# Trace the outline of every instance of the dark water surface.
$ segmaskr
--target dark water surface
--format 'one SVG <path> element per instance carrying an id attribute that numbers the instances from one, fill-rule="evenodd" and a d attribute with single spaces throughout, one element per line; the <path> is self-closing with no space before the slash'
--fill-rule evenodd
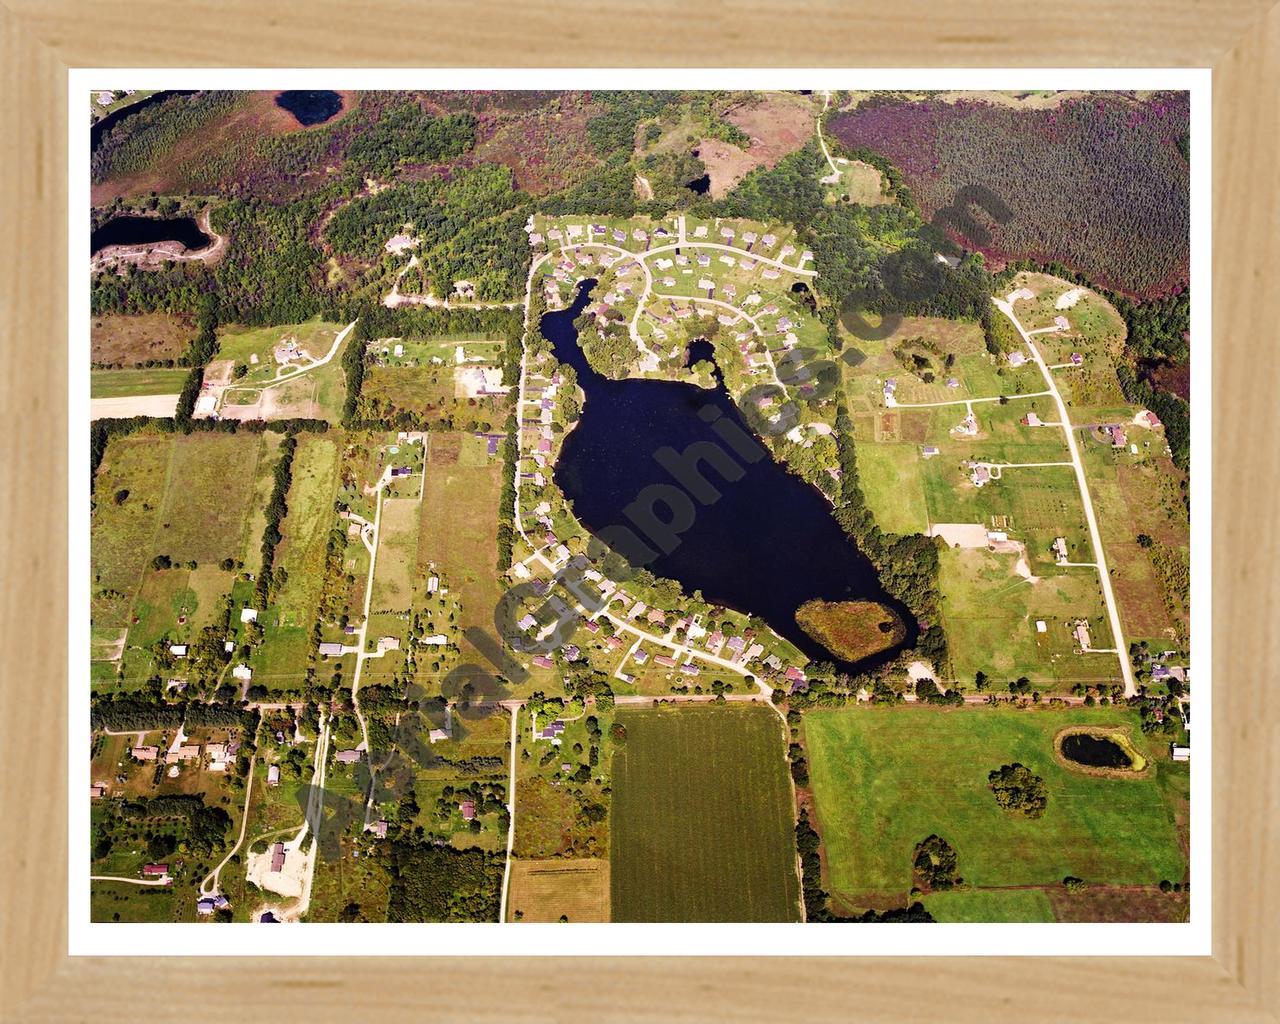
<path id="1" fill-rule="evenodd" d="M 198 250 L 210 244 L 212 239 L 201 230 L 195 220 L 189 217 L 159 218 L 126 215 L 113 218 L 91 233 L 91 253 L 95 254 L 105 247 L 116 245 L 140 245 L 172 240 L 179 241 L 189 249 Z"/>
<path id="2" fill-rule="evenodd" d="M 703 176 L 687 183 L 686 187 L 700 195 L 704 195 L 708 193 L 710 189 L 711 181 L 709 175 L 705 174 Z"/>
<path id="3" fill-rule="evenodd" d="M 880 601 L 897 611 L 908 628 L 904 643 L 858 665 L 862 668 L 886 659 L 916 641 L 917 625 L 906 608 L 883 591 L 876 570 L 837 524 L 823 494 L 783 468 L 760 446 L 722 384 L 710 391 L 687 384 L 656 380 L 611 380 L 592 371 L 578 345 L 573 321 L 586 306 L 593 281 L 583 283 L 572 307 L 543 316 L 542 329 L 559 360 L 573 367 L 586 396 L 581 419 L 564 442 L 554 478 L 586 527 L 622 551 L 612 528 L 626 527 L 658 553 L 645 565 L 657 575 L 677 580 L 688 592 L 698 589 L 708 601 L 758 616 L 811 657 L 851 668 L 806 635 L 795 622 L 796 609 L 808 599 Z M 627 515 L 627 510 L 665 524 L 673 521 L 672 509 L 657 496 L 663 487 L 683 506 L 688 518 L 674 522 L 661 545 Z M 683 470 L 669 471 L 655 454 L 671 448 L 664 459 L 691 448 L 703 457 L 696 461 L 685 457 Z M 695 342 L 690 356 L 709 358 L 711 344 Z"/>
<path id="4" fill-rule="evenodd" d="M 1085 733 L 1074 733 L 1063 738 L 1061 746 L 1063 756 L 1074 762 L 1091 767 L 1114 768 L 1128 768 L 1132 766 L 1131 759 L 1121 746 L 1108 738 Z"/>
<path id="5" fill-rule="evenodd" d="M 302 126 L 310 126 L 324 122 L 336 115 L 342 109 L 342 97 L 335 91 L 312 91 L 290 90 L 279 93 L 276 97 L 276 104 L 291 113 Z"/>

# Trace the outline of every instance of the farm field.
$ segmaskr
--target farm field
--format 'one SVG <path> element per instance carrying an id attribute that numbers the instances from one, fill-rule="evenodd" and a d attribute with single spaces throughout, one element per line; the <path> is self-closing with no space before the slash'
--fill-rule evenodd
<path id="1" fill-rule="evenodd" d="M 791 794 L 778 718 L 770 709 L 750 707 L 620 711 L 615 719 L 627 729 L 627 742 L 614 753 L 611 858 L 611 914 L 616 921 L 796 921 L 799 913 Z"/>
<path id="2" fill-rule="evenodd" d="M 903 898 L 912 884 L 911 851 L 925 837 L 938 833 L 958 851 L 958 873 L 970 887 L 1057 886 L 1069 874 L 1092 884 L 1154 884 L 1165 878 L 1179 882 L 1187 869 L 1180 824 L 1184 819 L 1190 778 L 1186 766 L 1170 762 L 1163 744 L 1147 743 L 1134 714 L 1117 708 L 1030 711 L 981 707 L 948 711 L 895 708 L 868 708 L 810 711 L 803 718 L 819 829 L 826 849 L 827 886 L 836 898 L 850 907 L 871 905 L 887 897 Z M 1063 727 L 1080 724 L 1127 726 L 1138 750 L 1155 762 L 1147 776 L 1131 779 L 1098 778 L 1070 770 L 1054 759 L 1053 736 Z M 1000 809 L 987 785 L 987 772 L 1013 762 L 1023 763 L 1045 779 L 1048 802 L 1043 818 L 1031 819 Z M 953 898 L 949 912 L 959 915 L 973 912 L 979 897 Z"/>
<path id="3" fill-rule="evenodd" d="M 181 368 L 167 369 L 148 369 L 92 370 L 90 380 L 90 398 L 101 398 L 177 394 L 181 392 L 184 383 L 190 371 Z"/>
<path id="4" fill-rule="evenodd" d="M 607 922 L 610 918 L 609 904 L 610 886 L 609 861 L 600 859 L 554 859 L 541 861 L 513 860 L 508 899 L 509 919 L 527 922 L 557 922 L 564 916 L 570 923 Z"/>

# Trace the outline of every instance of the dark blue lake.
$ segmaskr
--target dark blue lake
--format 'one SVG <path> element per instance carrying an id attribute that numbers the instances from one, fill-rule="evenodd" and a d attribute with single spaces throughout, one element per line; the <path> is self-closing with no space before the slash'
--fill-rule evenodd
<path id="1" fill-rule="evenodd" d="M 212 239 L 201 230 L 193 218 L 185 217 L 160 218 L 126 215 L 113 218 L 91 233 L 91 253 L 95 254 L 105 247 L 116 245 L 140 245 L 172 240 L 180 242 L 190 250 L 202 249 L 211 243 Z"/>
<path id="2" fill-rule="evenodd" d="M 337 92 L 324 90 L 320 91 L 288 90 L 279 93 L 275 100 L 277 105 L 290 112 L 301 125 L 310 126 L 324 122 L 336 115 L 342 109 L 342 98 Z"/>
<path id="3" fill-rule="evenodd" d="M 625 510 L 655 484 L 693 492 L 702 485 L 685 472 L 681 483 L 654 455 L 666 446 L 682 454 L 695 444 L 705 454 L 713 444 L 736 469 L 737 479 L 725 479 L 721 461 L 704 459 L 695 464 L 698 475 L 720 496 L 704 503 L 708 490 L 688 501 L 695 511 L 669 550 L 660 550 L 645 566 L 657 575 L 677 580 L 688 592 L 699 590 L 708 601 L 757 616 L 813 658 L 850 669 L 797 626 L 794 613 L 806 600 L 875 600 L 895 609 L 908 627 L 904 643 L 858 665 L 861 669 L 882 662 L 916 641 L 917 625 L 905 606 L 885 593 L 874 567 L 837 524 L 826 496 L 775 462 L 767 451 L 754 462 L 738 455 L 727 436 L 752 441 L 750 429 L 723 384 L 709 390 L 682 383 L 643 379 L 611 380 L 592 370 L 578 345 L 573 321 L 586 306 L 593 282 L 585 282 L 570 309 L 544 315 L 541 326 L 559 361 L 574 367 L 585 396 L 581 419 L 564 441 L 554 478 L 584 526 L 610 543 L 614 527 L 625 527 L 644 539 Z M 658 520 L 670 521 L 671 512 L 658 501 L 644 501 Z M 696 348 L 696 358 L 707 358 L 709 345 Z"/>

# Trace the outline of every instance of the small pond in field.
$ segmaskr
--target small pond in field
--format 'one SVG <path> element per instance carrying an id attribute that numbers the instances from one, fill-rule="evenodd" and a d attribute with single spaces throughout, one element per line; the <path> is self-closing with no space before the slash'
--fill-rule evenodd
<path id="1" fill-rule="evenodd" d="M 699 195 L 703 195 L 709 192 L 711 185 L 711 180 L 709 174 L 706 174 L 694 180 L 687 183 L 686 187 Z"/>
<path id="2" fill-rule="evenodd" d="M 1061 751 L 1064 757 L 1079 764 L 1094 768 L 1128 769 L 1133 768 L 1133 761 L 1123 746 L 1108 736 L 1083 732 L 1075 732 L 1063 738 L 1061 744 Z"/>
<path id="3" fill-rule="evenodd" d="M 323 90 L 319 91 L 290 90 L 280 92 L 276 97 L 276 104 L 291 113 L 302 126 L 310 126 L 322 123 L 334 117 L 342 108 L 343 103 L 341 95 L 336 92 Z"/>

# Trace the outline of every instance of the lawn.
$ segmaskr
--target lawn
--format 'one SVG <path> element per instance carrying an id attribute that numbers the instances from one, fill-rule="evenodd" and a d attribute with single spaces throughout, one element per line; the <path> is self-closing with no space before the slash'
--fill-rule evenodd
<path id="1" fill-rule="evenodd" d="M 614 752 L 611 842 L 611 895 L 614 921 L 794 921 L 798 919 L 798 887 L 791 793 L 779 721 L 771 710 L 761 707 L 732 708 L 688 707 L 620 711 L 615 719 L 627 729 L 626 743 Z"/>
<path id="2" fill-rule="evenodd" d="M 1070 874 L 1093 884 L 1154 884 L 1163 878 L 1181 880 L 1187 868 L 1176 816 L 1184 817 L 1189 771 L 1169 761 L 1160 742 L 1149 744 L 1139 730 L 1137 716 L 1121 709 L 1021 710 L 980 707 L 943 711 L 901 707 L 811 711 L 803 717 L 819 828 L 826 850 L 827 886 L 850 908 L 890 896 L 904 898 L 912 883 L 911 855 L 916 844 L 931 834 L 941 835 L 958 851 L 958 874 L 972 886 L 1054 885 Z M 1157 762 L 1150 775 L 1136 779 L 1098 778 L 1073 771 L 1055 761 L 1052 745 L 1057 730 L 1079 723 L 1131 726 L 1134 745 Z M 999 809 L 987 785 L 987 772 L 1011 762 L 1022 762 L 1044 778 L 1049 801 L 1045 816 L 1034 820 Z M 957 915 L 972 910 L 972 906 L 950 908 Z"/>
<path id="3" fill-rule="evenodd" d="M 188 915 L 183 913 L 173 886 L 139 886 L 126 883 L 93 881 L 90 890 L 90 921 L 98 922 L 168 923 L 177 920 L 185 920 L 194 915 L 194 899 L 189 892 L 182 892 L 182 896 L 190 898 L 191 910 Z"/>
<path id="4" fill-rule="evenodd" d="M 512 861 L 508 906 L 509 919 L 527 922 L 558 922 L 563 915 L 570 922 L 607 922 L 609 918 L 609 861 L 600 859 L 516 860 Z"/>
<path id="5" fill-rule="evenodd" d="M 184 382 L 190 371 L 186 369 L 150 368 L 146 369 L 98 370 L 91 371 L 91 398 L 102 398 L 178 394 L 182 389 Z"/>

